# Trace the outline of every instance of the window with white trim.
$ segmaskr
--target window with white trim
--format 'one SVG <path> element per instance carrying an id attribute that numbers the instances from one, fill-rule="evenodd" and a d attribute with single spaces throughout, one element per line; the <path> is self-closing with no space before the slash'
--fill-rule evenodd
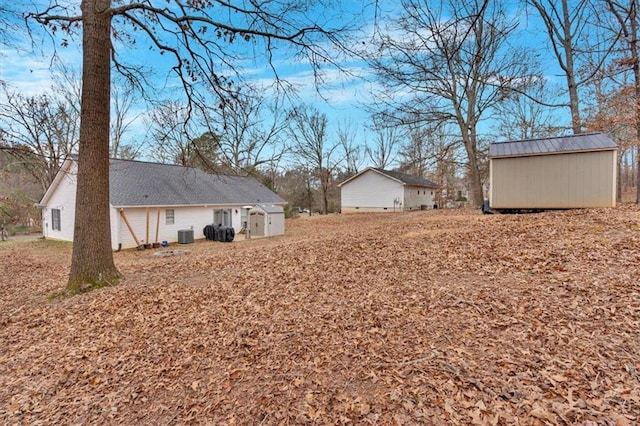
<path id="1" fill-rule="evenodd" d="M 52 230 L 55 230 L 60 231 L 61 229 L 61 213 L 60 209 L 53 209 L 51 210 L 52 216 Z"/>
<path id="2" fill-rule="evenodd" d="M 218 225 L 227 226 L 227 227 L 231 226 L 231 209 L 214 209 L 213 214 L 213 224 Z"/>
<path id="3" fill-rule="evenodd" d="M 171 225 L 175 224 L 175 213 L 174 209 L 167 209 L 165 210 L 165 214 L 166 222 L 165 220 L 166 225 Z"/>

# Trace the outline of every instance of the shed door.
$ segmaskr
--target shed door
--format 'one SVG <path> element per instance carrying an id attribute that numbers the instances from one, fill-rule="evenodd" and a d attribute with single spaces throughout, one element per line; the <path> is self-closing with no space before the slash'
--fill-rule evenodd
<path id="1" fill-rule="evenodd" d="M 264 213 L 260 212 L 250 212 L 250 227 L 252 236 L 265 236 L 265 226 Z"/>

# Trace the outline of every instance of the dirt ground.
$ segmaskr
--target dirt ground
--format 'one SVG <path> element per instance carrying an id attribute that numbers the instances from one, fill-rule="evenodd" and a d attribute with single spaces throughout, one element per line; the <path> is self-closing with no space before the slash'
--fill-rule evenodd
<path id="1" fill-rule="evenodd" d="M 70 244 L 49 241 L 19 240 L 0 243 L 0 424 L 326 424 L 631 425 L 640 423 L 640 207 L 629 204 L 613 209 L 564 211 L 522 215 L 486 215 L 467 210 L 315 217 L 287 221 L 287 236 L 245 241 L 241 235 L 234 243 L 204 242 L 178 247 L 192 250 L 188 255 L 158 258 L 152 250 L 114 253 L 116 264 L 125 277 L 120 285 L 62 300 L 50 301 L 47 297 L 64 286 L 70 263 Z"/>

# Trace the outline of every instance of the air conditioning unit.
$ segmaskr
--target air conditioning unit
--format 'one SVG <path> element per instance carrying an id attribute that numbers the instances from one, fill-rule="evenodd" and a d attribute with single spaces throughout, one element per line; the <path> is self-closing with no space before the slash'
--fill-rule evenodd
<path id="1" fill-rule="evenodd" d="M 186 244 L 193 243 L 194 241 L 194 231 L 190 229 L 186 229 L 188 230 L 178 230 L 178 243 L 181 244 Z"/>

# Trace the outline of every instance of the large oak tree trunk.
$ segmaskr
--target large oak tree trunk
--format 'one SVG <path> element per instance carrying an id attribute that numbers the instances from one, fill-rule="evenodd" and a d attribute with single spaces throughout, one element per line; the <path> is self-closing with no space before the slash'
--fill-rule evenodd
<path id="1" fill-rule="evenodd" d="M 81 112 L 74 238 L 71 270 L 67 287 L 68 291 L 74 293 L 96 287 L 117 283 L 120 275 L 114 264 L 112 256 L 109 205 L 109 121 L 110 115 L 111 15 L 111 0 L 82 0 L 81 6 L 83 17 L 83 82 L 81 102 Z"/>
<path id="2" fill-rule="evenodd" d="M 467 150 L 467 154 L 469 159 L 468 168 L 470 182 L 469 183 L 471 191 L 470 195 L 471 197 L 470 201 L 472 206 L 477 207 L 482 207 L 484 201 L 482 183 L 477 156 L 477 151 L 474 146 L 468 145 L 470 146 L 465 146 Z"/>
<path id="3" fill-rule="evenodd" d="M 474 120 L 471 118 L 465 121 L 458 115 L 458 124 L 462 135 L 462 139 L 468 160 L 468 174 L 470 190 L 470 201 L 472 206 L 480 208 L 482 207 L 484 200 L 482 183 L 478 157 L 478 146 L 477 133 L 475 127 Z"/>

